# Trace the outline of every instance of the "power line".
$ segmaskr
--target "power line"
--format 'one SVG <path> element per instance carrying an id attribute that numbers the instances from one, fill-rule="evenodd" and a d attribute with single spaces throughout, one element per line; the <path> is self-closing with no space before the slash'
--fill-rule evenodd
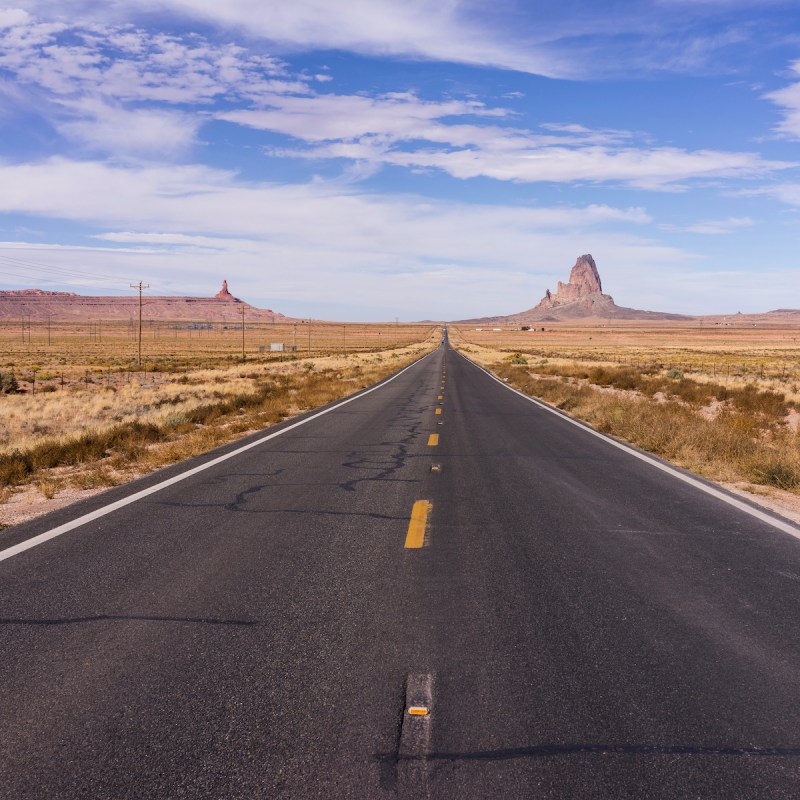
<path id="1" fill-rule="evenodd" d="M 73 268 L 67 268 L 28 259 L 24 259 L 3 254 L 0 254 L 0 260 L 8 262 L 16 265 L 29 267 L 35 270 L 48 272 L 60 275 L 66 275 L 76 277 L 83 277 L 103 281 L 119 282 L 121 278 L 99 273 L 89 272 Z"/>
<path id="2" fill-rule="evenodd" d="M 80 288 L 105 288 L 88 286 L 81 280 L 88 279 L 103 283 L 113 283 L 116 290 L 128 292 L 129 288 L 121 283 L 120 278 L 97 273 L 88 272 L 76 269 L 70 269 L 0 254 L 0 262 L 7 262 L 13 266 L 22 267 L 38 272 L 43 272 L 50 275 L 63 276 L 61 280 L 57 280 L 39 275 L 34 276 L 36 280 L 50 284 L 73 285 Z M 30 280 L 32 276 L 0 268 L 0 275 L 26 280 Z M 156 284 L 152 287 L 168 295 L 183 296 L 182 292 Z"/>

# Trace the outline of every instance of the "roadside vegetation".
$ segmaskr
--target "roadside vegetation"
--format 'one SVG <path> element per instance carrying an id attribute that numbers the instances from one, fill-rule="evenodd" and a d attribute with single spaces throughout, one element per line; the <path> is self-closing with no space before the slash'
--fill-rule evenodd
<path id="1" fill-rule="evenodd" d="M 652 352 L 649 359 L 636 366 L 561 357 L 551 350 L 550 357 L 519 351 L 510 352 L 468 343 L 456 333 L 453 343 L 466 354 L 524 393 L 541 399 L 605 432 L 707 477 L 761 493 L 765 486 L 800 496 L 800 405 L 797 385 L 790 380 L 739 376 L 735 381 L 719 382 L 705 371 L 687 375 L 685 371 L 659 361 L 659 352 Z"/>
<path id="2" fill-rule="evenodd" d="M 299 358 L 291 356 L 280 362 L 267 358 L 214 368 L 175 372 L 150 370 L 148 377 L 128 377 L 127 381 L 75 381 L 64 390 L 24 392 L 13 389 L 0 396 L 0 524 L 9 524 L 50 509 L 42 500 L 77 500 L 83 491 L 112 486 L 192 456 L 353 393 L 390 375 L 434 348 L 439 338 L 428 328 L 420 329 L 417 343 L 392 349 Z"/>

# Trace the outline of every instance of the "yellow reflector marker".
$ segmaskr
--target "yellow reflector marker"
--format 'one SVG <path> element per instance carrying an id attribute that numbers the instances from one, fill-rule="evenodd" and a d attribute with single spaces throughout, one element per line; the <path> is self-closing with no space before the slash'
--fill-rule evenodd
<path id="1" fill-rule="evenodd" d="M 439 434 L 430 434 L 428 441 L 428 446 L 437 446 L 439 443 Z"/>
<path id="2" fill-rule="evenodd" d="M 436 408 L 435 410 L 435 414 L 440 414 L 442 413 L 442 409 L 440 408 Z"/>
<path id="3" fill-rule="evenodd" d="M 408 709 L 408 714 L 416 716 L 426 716 L 428 713 L 428 709 L 423 706 L 410 706 Z"/>
<path id="4" fill-rule="evenodd" d="M 408 549 L 414 549 L 423 547 L 427 519 L 431 506 L 430 500 L 419 500 L 414 503 L 404 546 Z"/>
<path id="5" fill-rule="evenodd" d="M 437 399 L 440 400 L 444 399 L 443 398 L 443 395 L 439 394 Z"/>

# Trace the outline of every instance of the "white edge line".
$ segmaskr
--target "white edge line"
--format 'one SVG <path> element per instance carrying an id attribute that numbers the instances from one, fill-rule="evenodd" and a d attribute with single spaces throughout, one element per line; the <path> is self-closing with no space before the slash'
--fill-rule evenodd
<path id="1" fill-rule="evenodd" d="M 715 498 L 766 523 L 775 528 L 800 540 L 800 529 L 792 524 L 785 522 L 725 493 L 650 456 L 604 434 L 591 427 L 586 423 L 572 418 L 549 405 L 520 391 L 504 382 L 488 370 L 477 364 L 454 348 L 456 353 L 482 371 L 495 381 L 505 388 L 565 421 L 652 466 Z"/>
<path id="2" fill-rule="evenodd" d="M 389 378 L 368 389 L 341 401 L 332 406 L 238 448 L 232 451 L 133 494 L 95 510 L 22 542 L 0 551 L 0 562 L 104 516 L 219 464 L 240 454 L 355 401 L 385 386 L 434 353 L 438 348 L 416 360 Z"/>

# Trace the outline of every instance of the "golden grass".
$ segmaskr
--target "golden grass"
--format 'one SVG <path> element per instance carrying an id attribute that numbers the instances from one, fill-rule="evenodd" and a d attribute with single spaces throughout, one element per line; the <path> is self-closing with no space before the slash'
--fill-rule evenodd
<path id="1" fill-rule="evenodd" d="M 579 326 L 566 323 L 540 323 L 536 330 L 524 331 L 508 328 L 475 330 L 475 326 L 448 326 L 452 342 L 481 363 L 493 362 L 502 354 L 522 353 L 533 366 L 545 362 L 558 366 L 579 365 L 585 368 L 591 365 L 628 366 L 638 370 L 652 368 L 663 370 L 675 369 L 698 382 L 708 381 L 732 386 L 754 384 L 760 388 L 783 392 L 790 399 L 800 401 L 800 329 L 775 327 L 710 327 L 683 323 L 654 323 L 628 322 L 599 327 Z"/>

